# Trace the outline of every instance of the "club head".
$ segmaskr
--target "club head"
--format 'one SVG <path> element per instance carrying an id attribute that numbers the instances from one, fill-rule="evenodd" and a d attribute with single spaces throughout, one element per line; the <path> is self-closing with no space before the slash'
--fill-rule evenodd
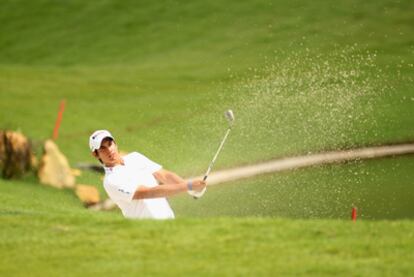
<path id="1" fill-rule="evenodd" d="M 225 116 L 230 125 L 231 127 L 234 121 L 234 115 L 232 110 L 228 110 L 225 112 Z"/>

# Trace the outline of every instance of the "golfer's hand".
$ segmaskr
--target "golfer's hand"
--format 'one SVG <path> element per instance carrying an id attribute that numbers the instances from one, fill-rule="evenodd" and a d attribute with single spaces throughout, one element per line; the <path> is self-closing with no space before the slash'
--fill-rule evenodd
<path id="1" fill-rule="evenodd" d="M 205 181 L 201 180 L 194 180 L 192 186 L 193 190 L 197 192 L 199 192 L 203 190 L 206 186 L 207 185 Z"/>

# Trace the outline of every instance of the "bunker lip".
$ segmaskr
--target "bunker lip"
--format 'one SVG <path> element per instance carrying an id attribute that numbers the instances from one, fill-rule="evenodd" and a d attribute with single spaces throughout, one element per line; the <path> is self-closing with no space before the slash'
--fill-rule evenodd
<path id="1" fill-rule="evenodd" d="M 314 154 L 277 159 L 252 165 L 248 165 L 230 169 L 212 172 L 209 177 L 208 186 L 249 178 L 259 175 L 313 166 L 326 164 L 341 163 L 356 160 L 363 160 L 398 156 L 403 155 L 414 154 L 414 143 L 407 143 L 403 144 L 398 144 L 379 146 L 368 147 L 352 149 L 326 152 Z M 202 178 L 202 176 L 192 177 L 190 178 Z"/>

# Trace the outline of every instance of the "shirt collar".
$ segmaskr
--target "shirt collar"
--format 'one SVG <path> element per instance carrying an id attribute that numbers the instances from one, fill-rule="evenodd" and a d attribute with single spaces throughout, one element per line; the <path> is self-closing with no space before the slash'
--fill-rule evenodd
<path id="1" fill-rule="evenodd" d="M 125 166 L 126 162 L 124 157 L 122 157 L 123 161 L 124 164 L 122 165 L 123 164 L 116 165 L 112 167 L 107 167 L 103 165 L 103 167 L 105 171 L 105 173 L 111 173 L 115 171 L 117 167 Z"/>

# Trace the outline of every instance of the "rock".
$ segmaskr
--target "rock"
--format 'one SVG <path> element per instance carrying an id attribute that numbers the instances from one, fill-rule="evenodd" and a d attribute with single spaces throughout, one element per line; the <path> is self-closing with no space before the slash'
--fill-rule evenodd
<path id="1" fill-rule="evenodd" d="M 88 185 L 78 184 L 77 186 L 76 184 L 75 192 L 78 197 L 86 206 L 90 206 L 99 203 L 100 199 L 99 192 L 96 187 Z"/>
<path id="2" fill-rule="evenodd" d="M 0 131 L 0 168 L 2 177 L 7 179 L 20 177 L 31 170 L 36 166 L 36 157 L 33 155 L 30 141 L 22 134 L 18 132 L 8 131 Z"/>
<path id="3" fill-rule="evenodd" d="M 75 177 L 72 173 L 72 171 L 66 158 L 60 151 L 56 144 L 51 140 L 47 140 L 44 145 L 44 153 L 41 159 L 38 172 L 39 181 L 43 184 L 49 185 L 58 188 L 75 188 Z"/>

